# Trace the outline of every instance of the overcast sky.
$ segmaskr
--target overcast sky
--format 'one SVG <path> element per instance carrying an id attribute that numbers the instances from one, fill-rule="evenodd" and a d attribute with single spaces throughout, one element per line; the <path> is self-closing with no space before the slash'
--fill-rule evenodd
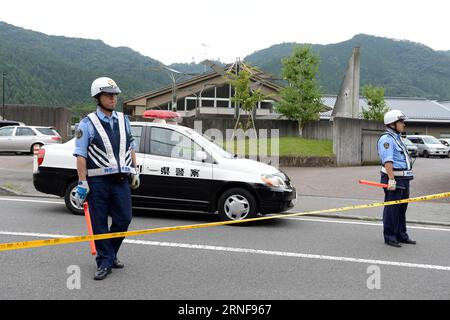
<path id="1" fill-rule="evenodd" d="M 21 27 L 48 34 L 91 39 L 99 39 L 112 46 L 126 46 L 143 54 L 168 64 L 175 62 L 198 62 L 206 58 L 229 62 L 278 43 L 289 42 L 324 44 L 335 43 L 347 40 L 359 33 L 420 42 L 436 50 L 450 50 L 449 22 L 450 12 L 450 0 L 372 0 L 306 0 L 156 0 L 152 1 L 136 0 L 79 0 L 75 1 L 59 0 L 2 0 L 0 7 L 0 20 Z"/>

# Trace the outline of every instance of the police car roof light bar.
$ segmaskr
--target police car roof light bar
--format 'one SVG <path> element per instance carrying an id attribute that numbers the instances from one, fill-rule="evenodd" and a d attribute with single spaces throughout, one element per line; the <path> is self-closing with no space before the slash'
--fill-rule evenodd
<path id="1" fill-rule="evenodd" d="M 150 119 L 154 119 L 154 121 L 152 122 L 159 123 L 166 123 L 176 124 L 180 122 L 181 122 L 182 118 L 181 114 L 177 112 L 164 110 L 146 110 L 143 115 L 143 118 Z"/>

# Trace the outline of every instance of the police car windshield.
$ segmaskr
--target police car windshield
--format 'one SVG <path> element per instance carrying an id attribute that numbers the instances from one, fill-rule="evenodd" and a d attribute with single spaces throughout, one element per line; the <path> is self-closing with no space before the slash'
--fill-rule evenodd
<path id="1" fill-rule="evenodd" d="M 441 144 L 436 138 L 432 137 L 424 137 L 423 140 L 425 143 L 430 144 Z"/>
<path id="2" fill-rule="evenodd" d="M 216 144 L 211 138 L 205 135 L 202 135 L 195 131 L 189 131 L 195 138 L 201 141 L 208 146 L 211 150 L 212 151 L 220 155 L 221 157 L 229 159 L 233 159 L 234 157 L 232 154 L 226 151 L 221 147 Z"/>

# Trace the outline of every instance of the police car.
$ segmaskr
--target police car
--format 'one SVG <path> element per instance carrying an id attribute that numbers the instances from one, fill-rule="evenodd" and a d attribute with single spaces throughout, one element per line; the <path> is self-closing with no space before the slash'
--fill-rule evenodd
<path id="1" fill-rule="evenodd" d="M 167 123 L 156 116 L 146 113 L 147 117 L 157 118 L 154 122 L 131 122 L 131 128 L 136 144 L 137 169 L 140 175 L 141 187 L 132 191 L 132 208 L 173 212 L 176 211 L 218 213 L 222 220 L 237 220 L 253 218 L 258 214 L 280 213 L 289 210 L 294 206 L 297 199 L 296 189 L 292 186 L 287 175 L 274 167 L 254 160 L 238 158 L 224 150 L 206 137 L 187 127 Z M 64 144 L 43 146 L 37 154 L 33 177 L 34 185 L 37 190 L 44 193 L 64 197 L 67 208 L 75 214 L 83 214 L 83 209 L 76 204 L 75 195 L 78 178 L 76 168 L 76 159 L 73 155 L 75 138 Z"/>

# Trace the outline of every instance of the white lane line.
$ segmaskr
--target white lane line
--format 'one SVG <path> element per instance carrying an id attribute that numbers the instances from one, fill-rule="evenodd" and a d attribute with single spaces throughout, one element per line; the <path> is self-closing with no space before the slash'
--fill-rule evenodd
<path id="1" fill-rule="evenodd" d="M 64 202 L 60 201 L 61 202 L 53 201 L 36 200 L 32 199 L 20 199 L 8 198 L 4 198 L 0 197 L 0 201 L 7 201 L 24 202 L 42 203 L 49 204 L 64 204 Z"/>
<path id="2" fill-rule="evenodd" d="M 295 220 L 311 222 L 322 222 L 326 223 L 345 224 L 362 225 L 373 226 L 377 226 L 382 227 L 383 225 L 382 223 L 370 222 L 361 222 L 349 221 L 335 220 L 321 219 L 311 218 L 292 217 L 288 217 L 283 219 L 294 220 Z M 443 228 L 429 227 L 413 226 L 409 226 L 408 224 L 407 228 L 410 229 L 428 230 L 433 231 L 439 231 L 450 232 L 450 228 Z"/>
<path id="3" fill-rule="evenodd" d="M 275 256 L 293 257 L 298 258 L 323 260 L 345 262 L 361 263 L 375 265 L 383 265 L 399 267 L 413 268 L 446 271 L 450 271 L 450 266 L 446 266 L 400 262 L 368 259 L 345 257 L 322 255 L 277 251 L 272 251 L 256 249 L 240 248 L 217 246 L 182 243 L 158 242 L 154 241 L 134 240 L 127 239 L 123 242 L 130 244 L 165 247 L 193 249 L 224 252 L 242 253 Z M 0 235 L 28 236 L 50 238 L 57 238 L 70 237 L 67 235 L 54 235 L 50 234 L 28 233 L 12 232 L 0 231 Z"/>
<path id="4" fill-rule="evenodd" d="M 31 237 L 53 238 L 64 238 L 73 237 L 69 235 L 54 234 L 32 233 L 16 232 L 0 231 L 0 235 L 22 236 Z"/>

